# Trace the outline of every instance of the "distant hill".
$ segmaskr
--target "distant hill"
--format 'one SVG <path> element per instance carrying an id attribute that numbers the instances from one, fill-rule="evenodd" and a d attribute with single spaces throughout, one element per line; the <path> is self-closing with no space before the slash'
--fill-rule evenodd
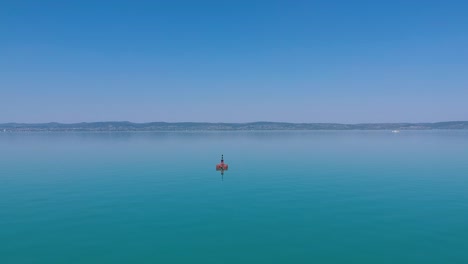
<path id="1" fill-rule="evenodd" d="M 8 123 L 0 124 L 0 132 L 17 131 L 119 131 L 235 131 L 258 130 L 421 130 L 444 129 L 468 129 L 468 121 L 453 121 L 449 122 L 423 123 L 374 123 L 352 124 L 326 123 L 296 123 L 274 122 L 231 123 L 219 123 L 185 122 L 172 123 L 162 122 L 139 123 L 125 122 L 89 122 L 68 124 L 56 123 L 24 124 L 26 123 Z"/>

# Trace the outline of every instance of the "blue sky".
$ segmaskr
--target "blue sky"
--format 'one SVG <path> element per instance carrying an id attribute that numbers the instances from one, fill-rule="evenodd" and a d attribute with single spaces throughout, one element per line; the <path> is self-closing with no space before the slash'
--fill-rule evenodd
<path id="1" fill-rule="evenodd" d="M 70 122 L 124 120 L 137 122 L 170 121 L 248 122 L 253 121 L 327 122 L 355 123 L 366 122 L 426 122 L 468 119 L 468 1 L 263 1 L 0 1 L 0 122 Z"/>

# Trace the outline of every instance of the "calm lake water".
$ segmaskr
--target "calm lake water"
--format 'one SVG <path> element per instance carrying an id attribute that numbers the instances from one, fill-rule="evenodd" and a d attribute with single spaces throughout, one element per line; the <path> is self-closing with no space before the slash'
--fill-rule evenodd
<path id="1" fill-rule="evenodd" d="M 311 263 L 468 263 L 468 131 L 403 131 L 397 135 L 387 131 L 295 131 L 291 132 L 185 132 L 163 133 L 0 133 L 0 263 Z M 230 167 L 223 177 L 214 169 L 222 153 Z"/>

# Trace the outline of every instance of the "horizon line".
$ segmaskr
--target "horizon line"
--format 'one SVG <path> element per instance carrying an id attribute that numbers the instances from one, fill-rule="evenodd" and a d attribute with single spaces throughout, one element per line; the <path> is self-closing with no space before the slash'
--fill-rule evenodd
<path id="1" fill-rule="evenodd" d="M 0 125 L 11 124 L 33 125 L 46 124 L 63 124 L 67 125 L 80 124 L 107 123 L 120 123 L 143 124 L 157 123 L 174 124 L 188 123 L 209 124 L 244 124 L 267 123 L 272 123 L 295 124 L 330 124 L 351 125 L 374 124 L 434 124 L 441 123 L 464 122 L 468 122 L 468 120 L 451 120 L 447 121 L 423 122 L 367 122 L 351 123 L 329 122 L 299 122 L 277 121 L 261 121 L 239 122 L 220 122 L 198 121 L 178 121 L 174 122 L 162 121 L 135 122 L 131 121 L 93 121 L 71 122 L 57 122 L 53 121 L 47 122 L 1 122 Z"/>

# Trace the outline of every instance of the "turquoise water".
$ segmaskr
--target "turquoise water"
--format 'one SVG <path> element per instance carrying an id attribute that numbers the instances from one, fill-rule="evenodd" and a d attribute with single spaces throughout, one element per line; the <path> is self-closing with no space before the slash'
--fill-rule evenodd
<path id="1" fill-rule="evenodd" d="M 468 131 L 406 131 L 396 134 L 385 131 L 298 131 L 292 132 L 210 132 L 132 133 L 0 133 L 0 264 L 16 263 L 468 263 Z M 223 177 L 214 168 L 222 153 L 230 167 Z"/>

